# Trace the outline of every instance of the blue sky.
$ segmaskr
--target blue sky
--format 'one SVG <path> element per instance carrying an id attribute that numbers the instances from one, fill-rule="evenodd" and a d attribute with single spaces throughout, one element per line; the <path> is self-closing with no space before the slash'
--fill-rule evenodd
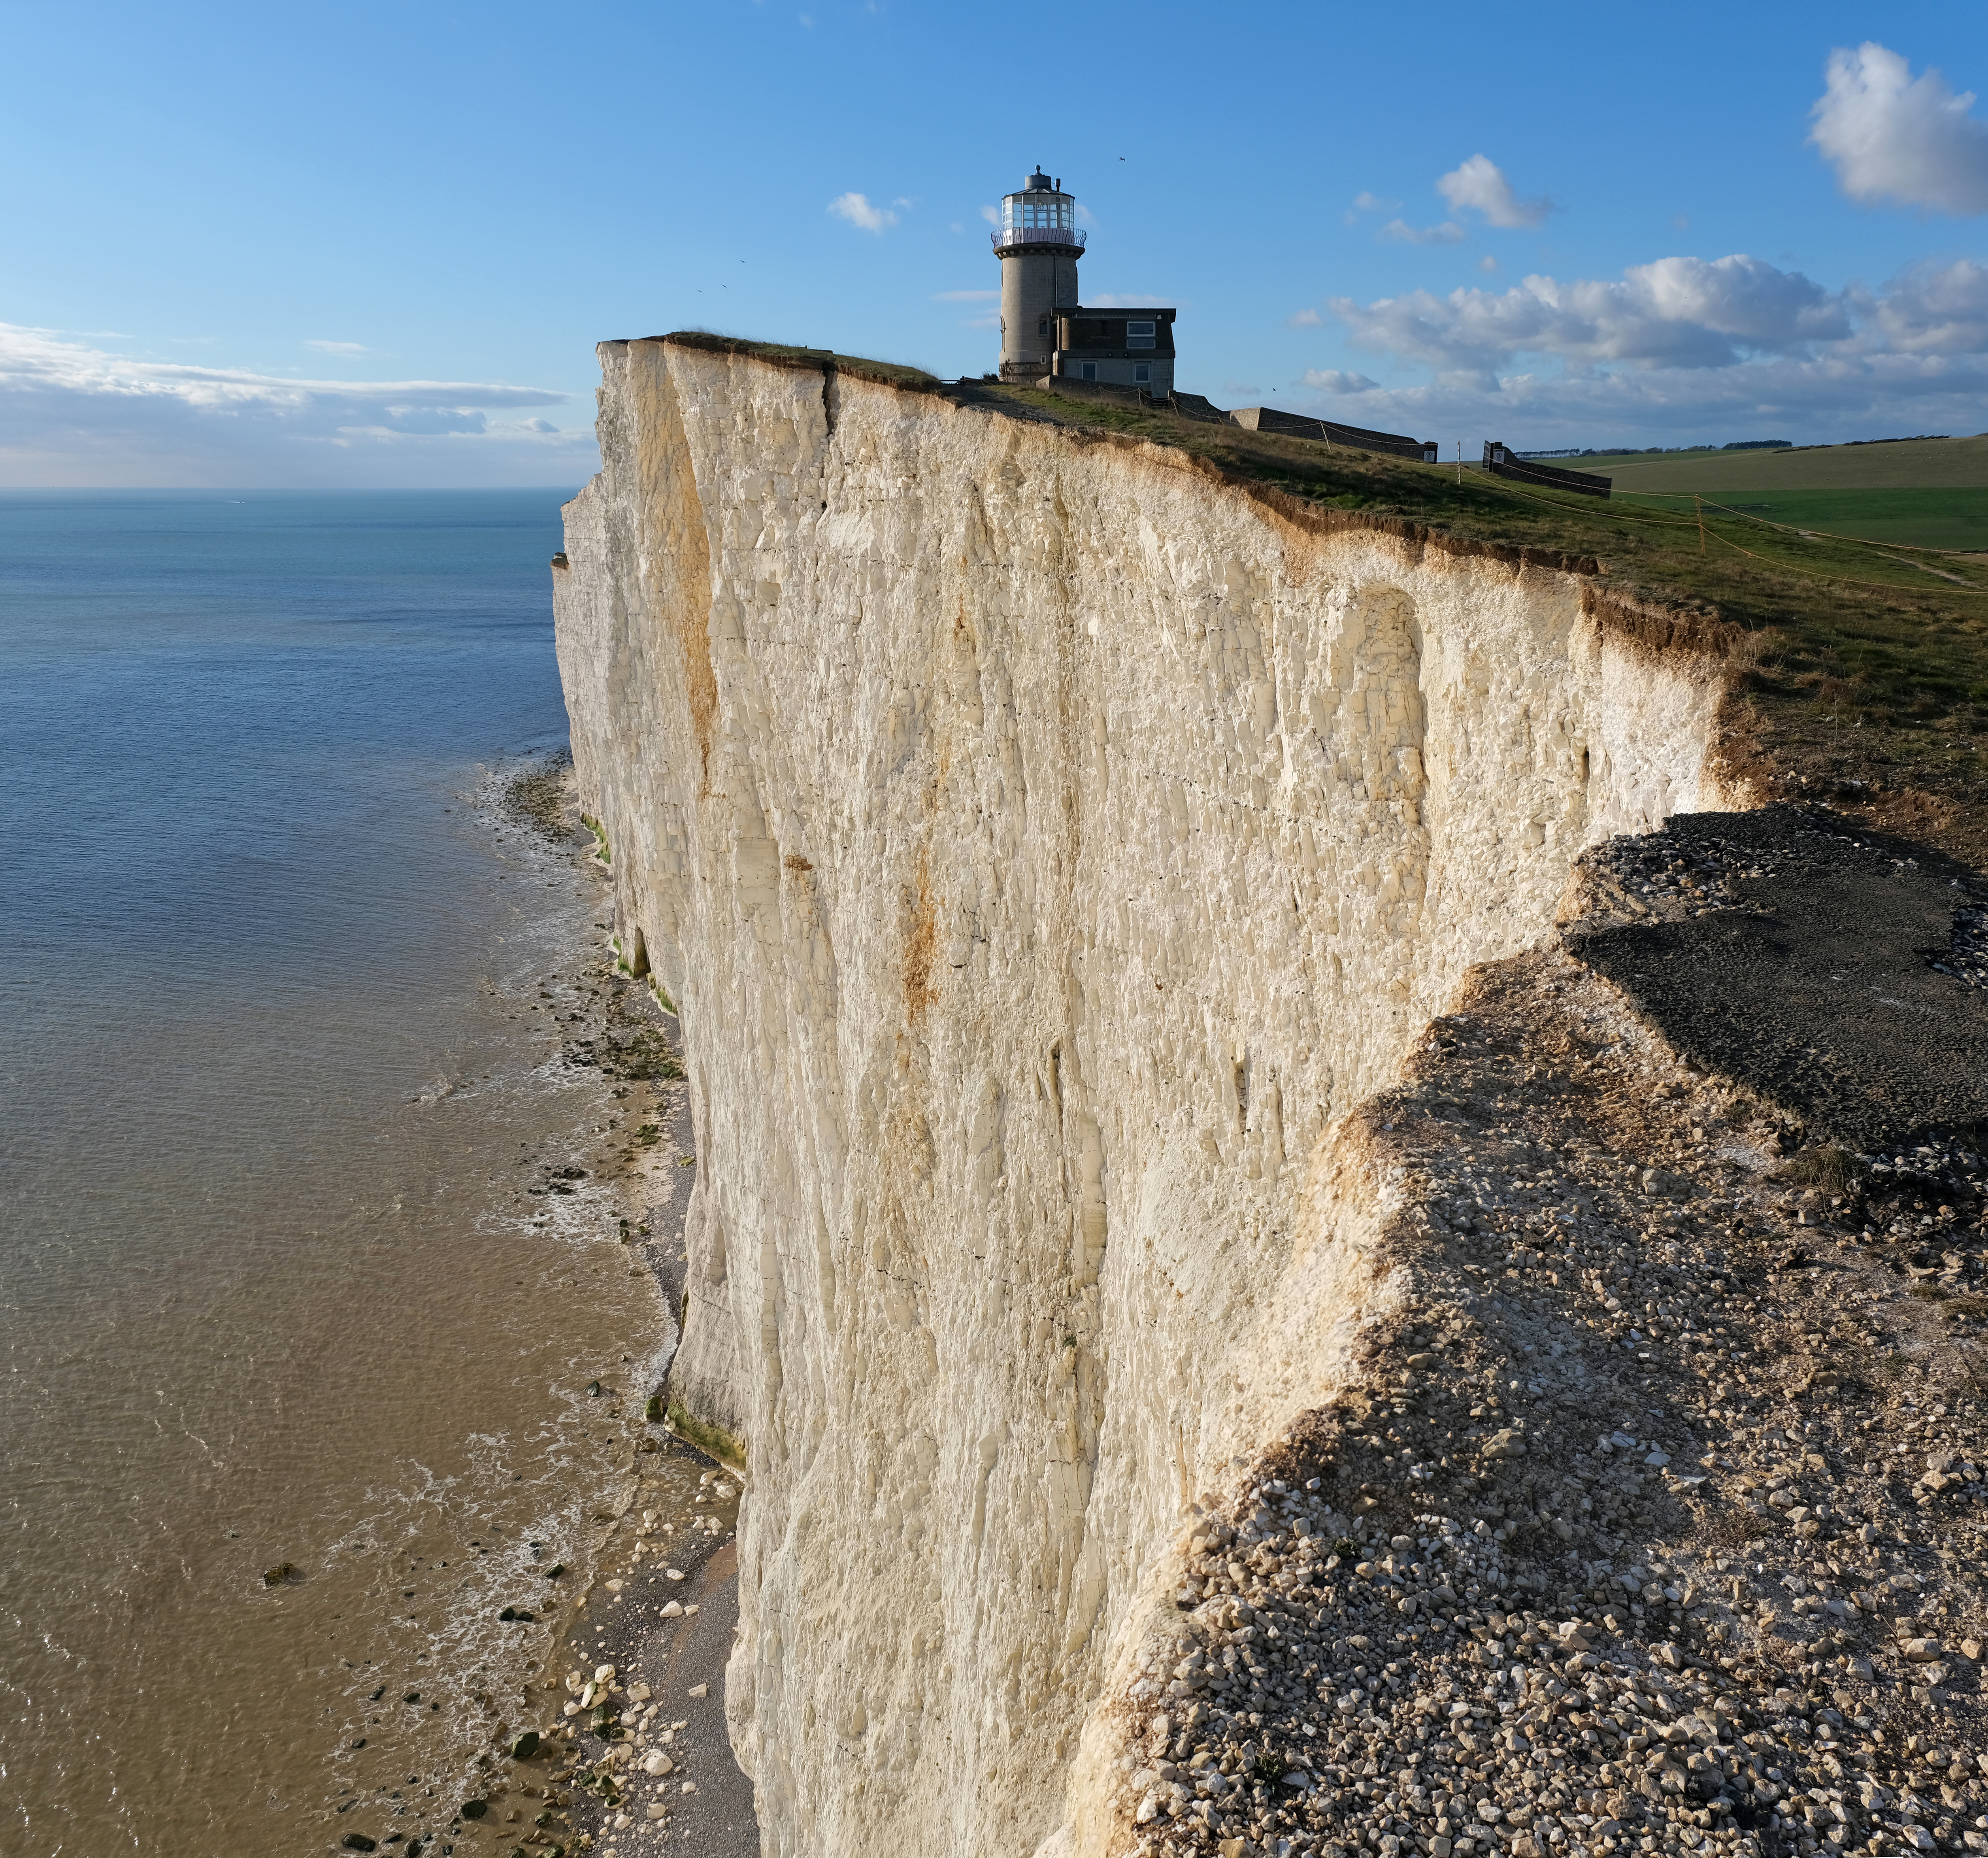
<path id="1" fill-rule="evenodd" d="M 993 366 L 997 273 L 982 214 L 1038 160 L 1078 196 L 1090 225 L 1084 296 L 1179 306 L 1180 384 L 1229 406 L 1265 402 L 1476 446 L 1833 439 L 1988 428 L 1988 12 L 1954 5 L 1756 5 L 1707 14 L 1593 7 L 1060 5 L 1024 32 L 1016 14 L 906 1 L 269 8 L 193 5 L 10 10 L 8 100 L 0 137 L 0 484 L 569 485 L 591 472 L 595 340 L 698 326 L 912 362 L 951 377 Z"/>

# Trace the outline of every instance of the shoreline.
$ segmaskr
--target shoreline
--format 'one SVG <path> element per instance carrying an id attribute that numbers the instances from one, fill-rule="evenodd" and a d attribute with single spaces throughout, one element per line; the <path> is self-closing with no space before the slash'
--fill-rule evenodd
<path id="1" fill-rule="evenodd" d="M 569 1026 L 561 1054 L 566 1064 L 598 1064 L 613 1078 L 627 1133 L 612 1163 L 601 1156 L 593 1182 L 620 1200 L 623 1242 L 657 1285 L 672 1333 L 657 1386 L 601 1384 L 609 1412 L 635 1434 L 634 1449 L 595 1504 L 588 1578 L 561 1607 L 543 1663 L 531 1660 L 513 1724 L 505 1722 L 475 1818 L 458 1817 L 438 1849 L 566 1858 L 583 1851 L 619 1858 L 684 1846 L 720 1858 L 756 1858 L 760 1848 L 752 1785 L 733 1759 L 724 1712 L 724 1671 L 737 1616 L 735 1526 L 742 1480 L 736 1473 L 669 1429 L 660 1416 L 685 1279 L 684 1222 L 696 1164 L 677 1020 L 653 987 L 628 974 L 610 940 L 575 952 L 582 981 L 604 968 L 605 985 Z M 592 878 L 603 875 L 599 844 L 580 815 L 570 760 L 558 760 L 512 779 L 503 804 Z M 630 1346 L 623 1356 L 631 1376 L 656 1352 Z M 600 1717 L 597 1690 L 615 1720 Z"/>

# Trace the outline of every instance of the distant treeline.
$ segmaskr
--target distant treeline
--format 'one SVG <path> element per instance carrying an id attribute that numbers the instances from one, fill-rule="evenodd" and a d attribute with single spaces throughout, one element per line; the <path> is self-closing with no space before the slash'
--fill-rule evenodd
<path id="1" fill-rule="evenodd" d="M 1857 445 L 1912 442 L 1924 440 L 1949 438 L 1953 435 L 1921 435 L 1904 437 L 1866 441 L 1844 442 L 1848 445 Z"/>
<path id="2" fill-rule="evenodd" d="M 1793 442 L 1783 439 L 1730 442 L 1721 446 L 1706 445 L 1669 448 L 1644 447 L 1639 455 L 1662 455 L 1795 448 Z M 1591 447 L 1518 452 L 1513 455 L 1527 460 L 1567 457 L 1588 457 L 1622 455 L 1621 448 Z"/>
<path id="3" fill-rule="evenodd" d="M 1667 455 L 1733 452 L 1834 448 L 1838 446 L 1882 445 L 1946 439 L 1953 435 L 1927 434 L 1871 440 L 1831 442 L 1821 445 L 1798 446 L 1787 439 L 1729 442 L 1720 446 L 1708 444 L 1676 447 L 1645 447 L 1637 449 L 1635 455 Z M 1514 452 L 1513 456 L 1526 459 L 1625 455 L 1624 448 L 1588 448 Z"/>

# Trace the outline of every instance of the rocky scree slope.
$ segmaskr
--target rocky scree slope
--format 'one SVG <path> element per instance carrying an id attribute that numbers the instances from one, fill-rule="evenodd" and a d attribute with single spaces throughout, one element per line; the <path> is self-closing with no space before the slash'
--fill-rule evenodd
<path id="1" fill-rule="evenodd" d="M 601 473 L 572 504 L 555 582 L 560 653 L 583 800 L 611 851 L 620 947 L 678 1003 L 701 1167 L 688 1222 L 685 1330 L 668 1397 L 685 1429 L 749 1467 L 739 1536 L 741 1622 L 726 1702 L 771 1853 L 1018 1852 L 1134 1836 L 1110 1816 L 1126 1676 L 1175 1608 L 1182 1518 L 1226 1501 L 1294 1423 L 1372 1375 L 1364 1339 L 1425 1294 L 1383 1241 L 1405 1189 L 1349 1117 L 1383 1089 L 1475 969 L 1541 949 L 1582 849 L 1726 800 L 1712 757 L 1719 641 L 1613 604 L 1572 563 L 1315 509 L 1174 450 L 698 338 L 604 345 Z"/>
<path id="2" fill-rule="evenodd" d="M 1742 1079 L 1707 1071 L 1679 1047 L 1720 1025 L 1716 997 L 1674 1012 L 1675 1044 L 1598 971 L 1559 949 L 1486 966 L 1409 1060 L 1402 1082 L 1361 1107 L 1340 1138 L 1343 1163 L 1398 1185 L 1379 1247 L 1407 1283 L 1396 1309 L 1362 1332 L 1357 1377 L 1256 1463 L 1246 1492 L 1206 1503 L 1183 1532 L 1174 1626 L 1156 1629 L 1086 1746 L 1084 1849 L 1163 1853 L 1378 1854 L 1824 1853 L 1988 1850 L 1983 1696 L 1983 1271 L 1988 1167 L 1968 1140 L 1925 1132 L 1911 1102 L 1868 1091 L 1857 1112 L 1877 1152 L 1851 1155 Z M 1777 807 L 1764 817 L 1679 820 L 1665 834 L 1600 848 L 1578 872 L 1567 945 L 1591 949 L 1628 913 L 1655 939 L 1687 947 L 1711 913 L 1774 914 L 1772 885 L 1734 870 L 1836 868 L 1828 902 L 1895 919 L 1922 901 L 1916 874 L 1830 815 Z M 1942 984 L 1955 1020 L 1910 1041 L 1939 1070 L 1980 1031 L 1964 980 Z M 1809 974 L 1787 990 L 1790 1034 L 1822 1031 Z M 1747 997 L 1772 990 L 1782 952 L 1755 952 Z"/>

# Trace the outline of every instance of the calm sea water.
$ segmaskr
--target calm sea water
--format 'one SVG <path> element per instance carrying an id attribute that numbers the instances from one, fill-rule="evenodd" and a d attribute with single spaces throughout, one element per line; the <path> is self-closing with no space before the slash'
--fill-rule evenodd
<path id="1" fill-rule="evenodd" d="M 564 743 L 546 562 L 560 545 L 559 492 L 378 494 L 0 493 L 0 1849 L 29 1855 L 326 1851 L 363 1801 L 370 1830 L 440 1826 L 468 1792 L 552 1628 L 499 1625 L 503 1605 L 554 1612 L 548 1565 L 583 1571 L 589 1518 L 626 1464 L 626 1430 L 585 1393 L 590 1379 L 641 1379 L 628 1339 L 668 1332 L 648 1279 L 629 1271 L 605 1188 L 545 1200 L 521 1191 L 535 1168 L 591 1152 L 617 1109 L 597 1075 L 561 1067 L 553 1012 L 600 940 L 593 882 L 494 804 L 503 769 Z"/>

